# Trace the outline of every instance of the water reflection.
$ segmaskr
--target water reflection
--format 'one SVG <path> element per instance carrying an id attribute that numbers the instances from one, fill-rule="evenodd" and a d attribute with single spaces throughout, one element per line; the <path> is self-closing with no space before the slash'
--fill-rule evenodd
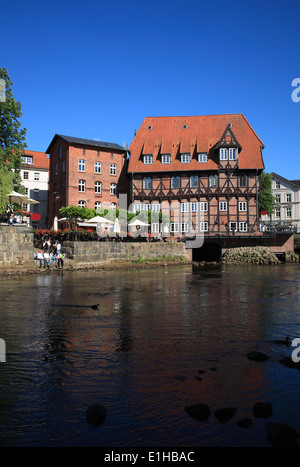
<path id="1" fill-rule="evenodd" d="M 5 339 L 7 346 L 6 364 L 1 363 L 0 414 L 1 418 L 0 441 L 1 446 L 177 446 L 268 445 L 264 423 L 257 421 L 246 433 L 235 424 L 242 417 L 253 418 L 252 407 L 258 400 L 274 401 L 276 420 L 297 426 L 299 417 L 295 409 L 299 394 L 297 373 L 278 364 L 280 355 L 290 350 L 276 347 L 274 340 L 285 336 L 300 337 L 300 316 L 299 312 L 300 276 L 298 264 L 279 266 L 194 268 L 189 266 L 153 270 L 68 272 L 35 276 L 3 278 L 0 288 L 1 311 L 0 318 L 1 338 Z M 235 406 L 238 410 L 234 420 L 223 427 L 212 417 L 207 424 L 200 424 L 186 414 L 184 406 L 204 401 L 214 410 L 227 406 Z M 96 430 L 87 425 L 84 411 L 91 403 L 102 403 L 109 413 L 105 424 Z M 263 365 L 246 359 L 249 350 L 261 350 L 271 358 Z M 100 303 L 98 310 L 86 307 Z"/>

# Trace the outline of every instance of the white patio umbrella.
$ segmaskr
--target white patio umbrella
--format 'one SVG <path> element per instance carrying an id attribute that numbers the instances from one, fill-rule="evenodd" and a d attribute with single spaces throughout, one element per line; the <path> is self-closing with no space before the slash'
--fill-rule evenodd
<path id="1" fill-rule="evenodd" d="M 23 204 L 39 204 L 39 201 L 36 200 L 31 198 L 26 195 L 13 191 L 8 196 L 10 203 Z"/>
<path id="2" fill-rule="evenodd" d="M 135 220 L 129 223 L 129 226 L 148 226 L 151 224 L 148 224 L 138 219 Z"/>
<path id="3" fill-rule="evenodd" d="M 112 224 L 115 222 L 113 221 L 112 221 L 101 216 L 95 216 L 95 217 L 90 219 L 85 222 L 90 223 L 107 223 Z"/>

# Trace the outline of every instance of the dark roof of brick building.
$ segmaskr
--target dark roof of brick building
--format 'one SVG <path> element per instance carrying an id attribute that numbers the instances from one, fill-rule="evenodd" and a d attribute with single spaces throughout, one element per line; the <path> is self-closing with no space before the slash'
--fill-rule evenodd
<path id="1" fill-rule="evenodd" d="M 95 140 L 86 139 L 75 137 L 58 134 L 55 134 L 55 135 L 46 151 L 46 153 L 50 153 L 52 149 L 53 146 L 58 138 L 60 138 L 68 142 L 69 143 L 77 144 L 85 146 L 91 146 L 95 147 L 121 151 L 125 152 L 126 150 L 125 148 L 117 144 Z"/>

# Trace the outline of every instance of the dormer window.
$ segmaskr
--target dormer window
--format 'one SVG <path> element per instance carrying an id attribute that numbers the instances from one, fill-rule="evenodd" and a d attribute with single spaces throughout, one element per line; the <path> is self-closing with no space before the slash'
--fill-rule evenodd
<path id="1" fill-rule="evenodd" d="M 169 154 L 162 154 L 161 156 L 161 160 L 162 164 L 170 164 L 171 162 L 171 155 Z"/>
<path id="2" fill-rule="evenodd" d="M 144 155 L 143 160 L 144 164 L 145 164 L 149 165 L 153 163 L 153 155 Z"/>
<path id="3" fill-rule="evenodd" d="M 226 148 L 220 148 L 220 160 L 228 160 L 228 149 Z"/>
<path id="4" fill-rule="evenodd" d="M 181 163 L 190 163 L 191 161 L 191 157 L 189 153 L 183 153 L 185 154 L 181 154 Z"/>
<path id="5" fill-rule="evenodd" d="M 198 162 L 201 163 L 207 162 L 208 158 L 207 153 L 198 153 Z"/>
<path id="6" fill-rule="evenodd" d="M 238 153 L 237 148 L 229 148 L 229 160 L 237 160 L 238 156 Z"/>

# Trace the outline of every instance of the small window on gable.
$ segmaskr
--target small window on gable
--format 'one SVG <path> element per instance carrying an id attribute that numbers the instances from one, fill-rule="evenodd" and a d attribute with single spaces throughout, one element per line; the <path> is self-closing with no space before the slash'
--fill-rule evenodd
<path id="1" fill-rule="evenodd" d="M 190 153 L 183 153 L 185 154 L 181 154 L 181 163 L 189 163 L 191 162 L 191 158 Z"/>
<path id="2" fill-rule="evenodd" d="M 201 163 L 207 162 L 208 158 L 207 153 L 198 153 L 198 162 Z"/>
<path id="3" fill-rule="evenodd" d="M 228 160 L 228 149 L 226 148 L 221 148 L 220 151 L 220 160 Z"/>
<path id="4" fill-rule="evenodd" d="M 144 164 L 147 164 L 148 165 L 153 163 L 153 155 L 144 155 L 143 160 Z"/>
<path id="5" fill-rule="evenodd" d="M 229 148 L 229 160 L 237 160 L 238 156 L 238 153 L 237 148 Z"/>
<path id="6" fill-rule="evenodd" d="M 170 164 L 171 162 L 171 155 L 169 154 L 162 154 L 161 156 L 161 160 L 162 164 Z"/>

